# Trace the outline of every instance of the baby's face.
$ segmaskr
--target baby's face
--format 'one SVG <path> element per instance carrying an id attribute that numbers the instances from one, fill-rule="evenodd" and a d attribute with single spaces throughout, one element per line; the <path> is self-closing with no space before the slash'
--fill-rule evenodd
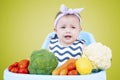
<path id="1" fill-rule="evenodd" d="M 73 44 L 73 42 L 77 39 L 80 32 L 81 31 L 80 22 L 78 18 L 79 17 L 77 17 L 74 15 L 68 15 L 66 16 L 62 16 L 64 17 L 60 18 L 55 28 L 55 30 L 59 39 L 60 44 L 64 46 L 68 46 L 72 44 Z"/>

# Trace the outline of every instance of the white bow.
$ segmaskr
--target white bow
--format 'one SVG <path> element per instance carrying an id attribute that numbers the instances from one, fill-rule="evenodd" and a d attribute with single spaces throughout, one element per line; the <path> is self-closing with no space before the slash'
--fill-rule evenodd
<path id="1" fill-rule="evenodd" d="M 60 13 L 61 12 L 65 14 L 79 14 L 84 8 L 72 9 L 71 8 L 69 9 L 63 4 L 62 4 L 60 9 Z"/>

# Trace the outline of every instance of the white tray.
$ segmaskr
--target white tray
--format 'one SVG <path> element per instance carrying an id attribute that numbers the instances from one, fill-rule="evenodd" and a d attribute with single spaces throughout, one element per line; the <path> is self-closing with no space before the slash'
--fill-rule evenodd
<path id="1" fill-rule="evenodd" d="M 88 75 L 76 75 L 72 76 L 68 75 L 63 76 L 57 75 L 40 75 L 26 74 L 21 74 L 9 72 L 8 69 L 5 69 L 4 72 L 4 80 L 106 80 L 106 72 L 105 71 L 101 71 L 97 73 L 93 73 Z"/>

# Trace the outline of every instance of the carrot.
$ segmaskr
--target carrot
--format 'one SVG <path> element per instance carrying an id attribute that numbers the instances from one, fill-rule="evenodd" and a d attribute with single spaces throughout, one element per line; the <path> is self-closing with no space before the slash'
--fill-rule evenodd
<path id="1" fill-rule="evenodd" d="M 76 67 L 75 63 L 70 63 L 67 68 L 68 68 L 68 71 L 74 70 Z"/>
<path id="2" fill-rule="evenodd" d="M 59 75 L 59 72 L 61 71 L 59 71 L 56 69 L 52 71 L 52 75 Z"/>
<path id="3" fill-rule="evenodd" d="M 53 70 L 52 75 L 59 75 L 61 70 L 62 70 L 68 67 L 69 64 L 74 63 L 75 63 L 76 60 L 74 58 L 70 58 L 69 60 L 64 63 L 64 64 L 57 68 L 58 69 Z"/>
<path id="4" fill-rule="evenodd" d="M 64 69 L 60 71 L 60 75 L 67 75 L 68 71 L 67 67 L 66 69 L 65 67 Z"/>

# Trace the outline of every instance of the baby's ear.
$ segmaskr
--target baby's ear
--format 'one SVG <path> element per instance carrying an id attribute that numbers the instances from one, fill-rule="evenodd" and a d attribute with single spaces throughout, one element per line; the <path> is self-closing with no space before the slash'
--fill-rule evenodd
<path id="1" fill-rule="evenodd" d="M 82 27 L 80 25 L 80 31 L 82 31 Z"/>
<path id="2" fill-rule="evenodd" d="M 54 28 L 54 31 L 57 32 L 57 30 L 58 29 Z"/>

